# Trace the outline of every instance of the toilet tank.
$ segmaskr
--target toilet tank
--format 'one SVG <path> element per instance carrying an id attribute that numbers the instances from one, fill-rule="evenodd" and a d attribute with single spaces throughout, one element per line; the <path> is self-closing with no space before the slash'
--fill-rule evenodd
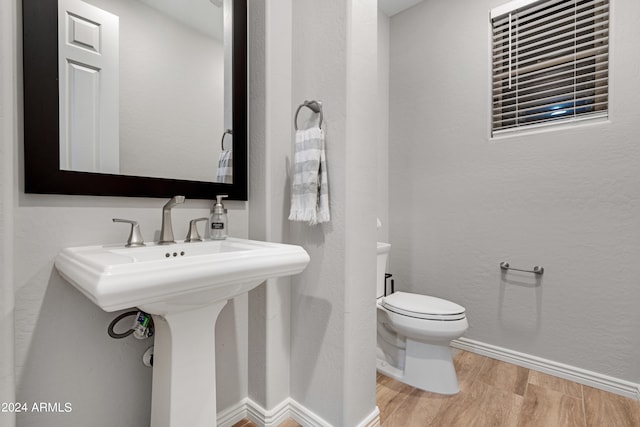
<path id="1" fill-rule="evenodd" d="M 385 275 L 387 263 L 388 258 L 391 247 L 390 243 L 377 242 L 377 283 L 376 298 L 384 296 L 385 280 Z"/>

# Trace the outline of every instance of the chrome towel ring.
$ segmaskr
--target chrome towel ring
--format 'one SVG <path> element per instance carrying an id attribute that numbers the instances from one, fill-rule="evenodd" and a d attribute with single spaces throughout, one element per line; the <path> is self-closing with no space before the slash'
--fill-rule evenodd
<path id="1" fill-rule="evenodd" d="M 232 135 L 233 133 L 231 129 L 226 129 L 223 134 L 222 136 L 221 143 L 221 147 L 222 151 L 225 151 L 224 144 L 224 140 L 226 135 L 228 134 Z"/>
<path id="2" fill-rule="evenodd" d="M 298 107 L 295 114 L 294 125 L 295 130 L 298 130 L 297 120 L 298 118 L 298 113 L 300 112 L 301 108 L 306 107 L 310 109 L 315 113 L 320 114 L 319 125 L 320 129 L 322 126 L 323 117 L 322 102 L 313 100 L 311 101 L 306 101 Z"/>

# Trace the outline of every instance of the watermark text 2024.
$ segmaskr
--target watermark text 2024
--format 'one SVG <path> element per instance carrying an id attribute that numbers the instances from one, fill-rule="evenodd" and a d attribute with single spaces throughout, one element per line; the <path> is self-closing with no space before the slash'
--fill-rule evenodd
<path id="1" fill-rule="evenodd" d="M 34 402 L 30 403 L 24 402 L 2 402 L 0 406 L 0 412 L 6 413 L 11 412 L 16 413 L 21 412 L 25 413 L 29 412 L 38 413 L 67 413 L 72 412 L 72 404 L 69 402 Z"/>

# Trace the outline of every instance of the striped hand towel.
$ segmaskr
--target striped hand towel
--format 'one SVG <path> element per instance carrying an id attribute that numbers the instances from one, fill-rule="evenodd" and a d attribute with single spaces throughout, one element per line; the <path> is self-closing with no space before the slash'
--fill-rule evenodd
<path id="1" fill-rule="evenodd" d="M 296 138 L 294 150 L 294 164 L 291 205 L 289 220 L 296 221 L 305 221 L 312 225 L 330 221 L 327 169 L 324 145 L 324 131 L 318 127 L 296 131 Z"/>
<path id="2" fill-rule="evenodd" d="M 223 183 L 232 183 L 233 173 L 232 150 L 223 150 L 220 154 L 218 164 L 217 177 L 216 182 Z"/>

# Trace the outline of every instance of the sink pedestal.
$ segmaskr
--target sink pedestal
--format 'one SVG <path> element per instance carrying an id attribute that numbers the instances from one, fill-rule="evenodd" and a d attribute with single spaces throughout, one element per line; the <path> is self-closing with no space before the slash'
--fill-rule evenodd
<path id="1" fill-rule="evenodd" d="M 55 265 L 62 276 L 102 309 L 109 312 L 136 307 L 152 315 L 155 323 L 155 333 L 151 427 L 215 427 L 217 423 L 215 363 L 215 327 L 218 316 L 228 300 L 251 290 L 267 279 L 294 275 L 304 270 L 310 259 L 305 250 L 299 246 L 234 238 L 223 240 L 192 242 L 181 242 L 170 245 L 149 244 L 143 247 L 127 248 L 121 245 L 98 245 L 68 248 L 61 251 L 56 258 Z"/>
<path id="2" fill-rule="evenodd" d="M 222 300 L 206 306 L 175 313 L 160 315 L 152 314 L 155 325 L 151 419 L 151 427 L 215 427 L 217 423 L 215 363 L 215 325 L 219 314 L 228 301 Z"/>

